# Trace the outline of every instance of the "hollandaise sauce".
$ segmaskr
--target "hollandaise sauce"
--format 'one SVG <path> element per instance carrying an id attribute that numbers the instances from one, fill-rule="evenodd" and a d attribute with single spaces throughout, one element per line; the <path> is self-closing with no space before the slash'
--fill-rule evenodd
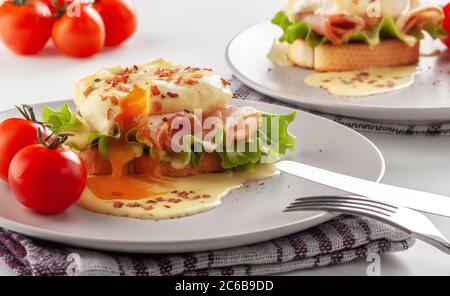
<path id="1" fill-rule="evenodd" d="M 279 66 L 284 67 L 289 67 L 294 65 L 289 59 L 288 54 L 289 44 L 287 43 L 281 43 L 277 40 L 275 40 L 269 53 L 267 56 L 273 63 Z"/>
<path id="2" fill-rule="evenodd" d="M 88 185 L 79 202 L 82 208 L 95 212 L 117 216 L 157 220 L 185 217 L 210 210 L 220 205 L 222 200 L 231 190 L 239 188 L 247 181 L 267 179 L 279 173 L 272 164 L 261 164 L 246 172 L 229 172 L 214 174 L 208 174 L 182 178 L 176 178 L 141 176 L 114 175 L 108 176 L 93 176 L 88 179 Z"/>
<path id="3" fill-rule="evenodd" d="M 315 73 L 305 78 L 305 83 L 310 86 L 322 89 L 333 95 L 347 97 L 360 97 L 380 94 L 400 89 L 409 86 L 414 82 L 414 78 L 419 69 L 415 66 L 403 66 L 405 67 L 385 68 L 371 68 L 360 71 L 338 72 Z"/>

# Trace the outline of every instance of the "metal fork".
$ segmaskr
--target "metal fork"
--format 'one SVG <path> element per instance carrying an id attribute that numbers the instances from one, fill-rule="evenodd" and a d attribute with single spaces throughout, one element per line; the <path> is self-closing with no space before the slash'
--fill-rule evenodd
<path id="1" fill-rule="evenodd" d="M 413 210 L 360 196 L 317 196 L 300 198 L 286 208 L 285 212 L 306 211 L 327 211 L 369 217 L 397 228 L 409 234 L 414 237 L 427 243 L 450 255 L 450 243 L 444 236 L 428 218 L 422 214 Z"/>

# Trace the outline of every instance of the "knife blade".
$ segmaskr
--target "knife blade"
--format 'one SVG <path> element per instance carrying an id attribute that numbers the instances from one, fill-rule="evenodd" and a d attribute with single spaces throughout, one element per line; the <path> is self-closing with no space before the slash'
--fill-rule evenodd
<path id="1" fill-rule="evenodd" d="M 330 187 L 348 192 L 349 193 L 355 194 L 407 207 L 416 210 L 441 216 L 450 217 L 450 197 L 424 192 L 383 184 L 349 176 L 333 172 L 293 161 L 281 161 L 275 165 L 280 171 Z"/>

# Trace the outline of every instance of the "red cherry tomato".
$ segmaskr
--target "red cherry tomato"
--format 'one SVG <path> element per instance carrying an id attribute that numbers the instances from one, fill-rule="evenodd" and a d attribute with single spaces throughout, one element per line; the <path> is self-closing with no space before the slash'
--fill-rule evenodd
<path id="1" fill-rule="evenodd" d="M 137 29 L 137 20 L 134 6 L 130 0 L 96 0 L 93 7 L 99 12 L 105 24 L 106 34 L 105 46 L 116 46 L 122 43 L 131 37 Z"/>
<path id="2" fill-rule="evenodd" d="M 445 31 L 449 34 L 449 38 L 441 40 L 450 48 L 450 3 L 444 7 L 444 11 L 445 17 L 443 26 L 444 26 Z"/>
<path id="3" fill-rule="evenodd" d="M 34 115 L 28 114 L 29 119 L 13 118 L 3 121 L 0 125 L 0 179 L 8 182 L 8 174 L 11 161 L 16 154 L 23 148 L 27 146 L 39 143 L 37 135 L 37 131 L 40 127 L 44 132 L 44 137 L 51 133 L 51 131 L 43 127 L 41 124 L 31 120 L 30 119 L 34 119 Z M 26 108 L 30 108 L 27 112 L 32 112 L 31 107 L 26 106 Z"/>
<path id="4" fill-rule="evenodd" d="M 65 13 L 60 18 L 55 21 L 52 32 L 52 39 L 56 47 L 64 53 L 70 56 L 77 57 L 86 57 L 91 56 L 99 52 L 103 48 L 105 40 L 105 27 L 102 18 L 94 8 L 85 4 L 78 3 L 79 8 L 71 13 Z M 75 12 L 79 14 L 71 14 Z"/>
<path id="5" fill-rule="evenodd" d="M 53 21 L 49 8 L 45 5 L 39 2 L 33 1 L 5 1 L 0 7 L 0 36 L 6 47 L 16 53 L 27 55 L 34 54 L 41 50 L 47 43 L 51 35 L 52 25 Z"/>
<path id="6" fill-rule="evenodd" d="M 9 181 L 11 190 L 15 195 L 19 202 L 28 208 L 40 213 L 47 214 L 56 214 L 63 211 L 78 201 L 86 185 L 87 177 L 87 172 L 84 164 L 78 155 L 74 152 L 67 148 L 59 147 L 52 150 L 41 144 L 29 146 L 21 150 L 12 160 L 9 172 Z"/>

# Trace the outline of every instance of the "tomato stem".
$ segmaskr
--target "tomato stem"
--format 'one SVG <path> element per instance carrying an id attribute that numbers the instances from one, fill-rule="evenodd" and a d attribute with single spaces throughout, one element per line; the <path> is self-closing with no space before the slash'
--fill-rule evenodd
<path id="1" fill-rule="evenodd" d="M 33 108 L 29 105 L 23 104 L 19 106 L 15 106 L 25 119 L 35 122 L 39 123 L 36 119 L 36 117 Z"/>
<path id="2" fill-rule="evenodd" d="M 24 5 L 27 4 L 27 0 L 14 0 L 14 4 L 20 6 L 20 5 Z"/>
<path id="3" fill-rule="evenodd" d="M 62 146 L 69 138 L 70 137 L 75 135 L 72 133 L 61 133 L 56 135 L 52 133 L 48 136 L 44 138 L 43 139 L 43 134 L 41 128 L 37 128 L 37 136 L 40 143 L 49 149 L 52 150 L 56 149 Z M 54 135 L 55 137 L 54 141 L 49 142 L 50 140 Z"/>

